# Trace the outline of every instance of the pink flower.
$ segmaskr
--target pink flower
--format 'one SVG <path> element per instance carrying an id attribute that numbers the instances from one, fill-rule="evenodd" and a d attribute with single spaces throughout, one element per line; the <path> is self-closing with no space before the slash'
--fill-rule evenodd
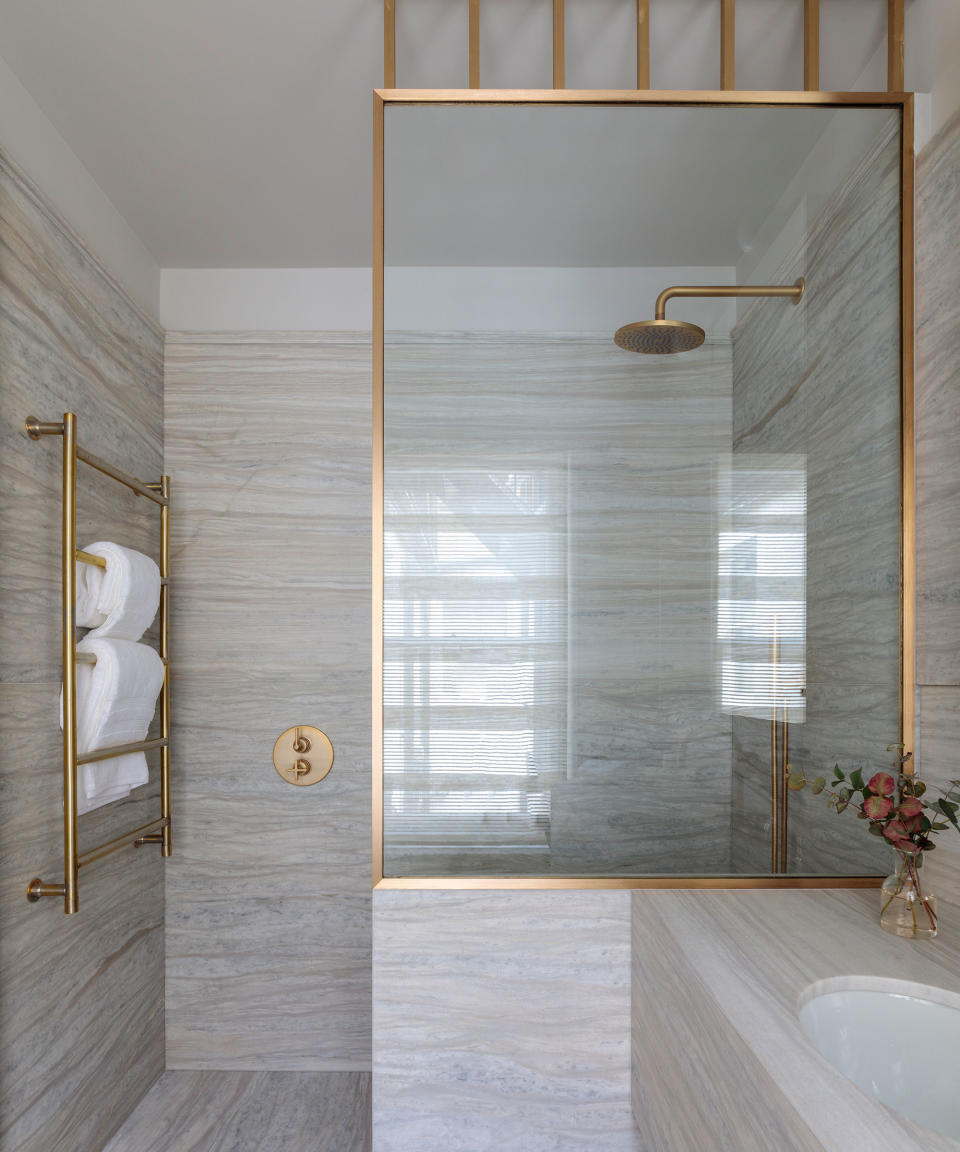
<path id="1" fill-rule="evenodd" d="M 863 805 L 863 809 L 867 816 L 872 820 L 883 820 L 889 815 L 893 808 L 893 803 L 891 799 L 883 796 L 874 795 L 866 798 Z"/>
<path id="2" fill-rule="evenodd" d="M 911 818 L 922 814 L 923 810 L 923 804 L 917 797 L 907 797 L 902 799 L 898 807 L 898 815 L 902 818 Z"/>
<path id="3" fill-rule="evenodd" d="M 878 772 L 872 777 L 868 783 L 868 787 L 871 792 L 877 795 L 886 797 L 894 795 L 896 783 L 893 776 L 888 773 Z"/>

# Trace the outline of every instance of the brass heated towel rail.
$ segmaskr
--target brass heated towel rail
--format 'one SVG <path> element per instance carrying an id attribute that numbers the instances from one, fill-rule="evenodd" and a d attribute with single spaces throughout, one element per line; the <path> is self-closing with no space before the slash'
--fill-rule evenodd
<path id="1" fill-rule="evenodd" d="M 63 884 L 47 883 L 37 877 L 28 884 L 27 898 L 34 903 L 44 896 L 63 896 L 65 913 L 72 914 L 78 911 L 79 869 L 128 845 L 159 844 L 163 858 L 172 854 L 170 763 L 170 670 L 168 657 L 170 528 L 169 509 L 170 481 L 166 474 L 156 483 L 141 482 L 81 448 L 77 442 L 77 419 L 74 413 L 65 413 L 62 422 L 43 422 L 28 416 L 25 429 L 32 440 L 48 435 L 62 437 L 62 599 L 63 735 L 63 841 L 64 875 Z M 165 670 L 160 699 L 161 737 L 78 754 L 76 667 L 79 662 L 95 662 L 93 655 L 76 652 L 76 562 L 105 566 L 104 560 L 76 548 L 76 477 L 78 460 L 84 462 L 159 506 L 161 521 L 160 653 Z M 77 781 L 79 765 L 151 749 L 161 750 L 161 816 L 116 838 L 81 853 L 78 840 Z"/>

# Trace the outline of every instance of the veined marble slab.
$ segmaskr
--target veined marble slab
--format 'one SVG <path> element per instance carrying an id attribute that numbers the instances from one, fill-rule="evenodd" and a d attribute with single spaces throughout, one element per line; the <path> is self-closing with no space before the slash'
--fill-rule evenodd
<path id="1" fill-rule="evenodd" d="M 374 893 L 374 1152 L 632 1152 L 643 1148 L 634 1130 L 629 1107 L 630 909 L 628 892 L 447 892 L 379 891 Z"/>
<path id="2" fill-rule="evenodd" d="M 161 1078 L 102 1152 L 370 1152 L 370 1075 L 362 1072 L 347 1073 L 183 1071 L 167 1071 Z"/>
<path id="3" fill-rule="evenodd" d="M 927 146 L 918 161 L 916 218 L 917 248 L 916 283 L 917 309 L 916 358 L 917 562 L 918 683 L 960 686 L 960 431 L 960 257 L 960 218 L 956 209 L 960 191 L 960 118 L 958 114 Z"/>
<path id="4" fill-rule="evenodd" d="M 115 283 L 22 173 L 0 153 L 0 613 L 0 1012 L 0 1149 L 9 1152 L 97 1152 L 163 1070 L 163 866 L 157 849 L 125 850 L 82 870 L 79 914 L 68 918 L 55 898 L 28 905 L 25 886 L 34 875 L 56 883 L 62 875 L 62 741 L 59 729 L 60 649 L 61 440 L 52 436 L 33 443 L 23 431 L 27 415 L 58 421 L 66 410 L 77 413 L 80 444 L 118 466 L 149 481 L 159 479 L 162 467 L 162 335 Z M 105 537 L 158 556 L 159 520 L 156 507 L 81 463 L 78 476 L 78 527 L 81 544 Z M 79 818 L 81 851 L 159 815 L 156 756 L 151 756 L 151 781 L 129 797 Z"/>
<path id="5" fill-rule="evenodd" d="M 836 761 L 849 770 L 861 763 L 867 776 L 890 765 L 886 746 L 897 742 L 899 725 L 899 154 L 896 120 L 809 229 L 803 247 L 776 276 L 781 282 L 806 277 L 806 295 L 796 308 L 775 300 L 757 301 L 734 331 L 734 460 L 747 467 L 752 453 L 804 456 L 806 469 L 806 717 L 789 728 L 789 759 L 812 773 L 828 772 Z M 733 724 L 734 803 L 732 856 L 735 872 L 770 870 L 770 721 L 737 716 Z M 789 796 L 789 862 L 792 871 L 825 874 L 884 872 L 888 854 L 869 837 L 851 837 L 837 827 L 822 801 L 806 792 Z"/>
<path id="6" fill-rule="evenodd" d="M 365 334 L 322 334 L 168 335 L 166 347 L 166 465 L 174 478 L 172 526 L 177 595 L 172 599 L 171 646 L 176 667 L 174 736 L 176 853 L 167 866 L 167 1060 L 170 1068 L 366 1070 L 370 1062 L 370 346 Z M 284 730 L 299 723 L 317 725 L 331 737 L 336 757 L 329 777 L 312 787 L 295 788 L 277 776 L 272 760 L 274 742 Z"/>

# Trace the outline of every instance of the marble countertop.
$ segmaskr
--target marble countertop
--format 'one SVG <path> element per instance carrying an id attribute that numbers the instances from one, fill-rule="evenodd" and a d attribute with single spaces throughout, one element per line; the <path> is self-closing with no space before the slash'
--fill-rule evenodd
<path id="1" fill-rule="evenodd" d="M 797 1006 L 804 991 L 812 982 L 839 977 L 893 977 L 960 993 L 960 906 L 940 901 L 941 931 L 936 941 L 905 941 L 879 928 L 877 890 L 849 890 L 709 892 L 641 891 L 633 893 L 633 1093 L 635 1117 L 646 1146 L 658 1152 L 890 1152 L 958 1152 L 959 1143 L 917 1125 L 860 1090 L 814 1049 L 800 1029 Z"/>

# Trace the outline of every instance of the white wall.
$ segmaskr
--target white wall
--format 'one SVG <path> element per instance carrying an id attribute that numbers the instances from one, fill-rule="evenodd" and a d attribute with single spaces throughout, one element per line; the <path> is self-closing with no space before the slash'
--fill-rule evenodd
<path id="1" fill-rule="evenodd" d="M 386 317 L 389 330 L 543 330 L 600 333 L 634 320 L 652 316 L 657 293 L 675 283 L 735 283 L 733 267 L 607 268 L 473 268 L 390 268 L 386 276 Z M 164 269 L 161 276 L 160 320 L 169 331 L 367 331 L 372 325 L 372 277 L 369 269 Z M 671 307 L 712 332 L 729 333 L 736 313 L 729 301 L 688 301 Z"/>
<path id="2" fill-rule="evenodd" d="M 0 57 L 0 148 L 36 185 L 112 276 L 153 319 L 157 319 L 159 298 L 159 266 L 152 256 L 4 60 Z"/>

